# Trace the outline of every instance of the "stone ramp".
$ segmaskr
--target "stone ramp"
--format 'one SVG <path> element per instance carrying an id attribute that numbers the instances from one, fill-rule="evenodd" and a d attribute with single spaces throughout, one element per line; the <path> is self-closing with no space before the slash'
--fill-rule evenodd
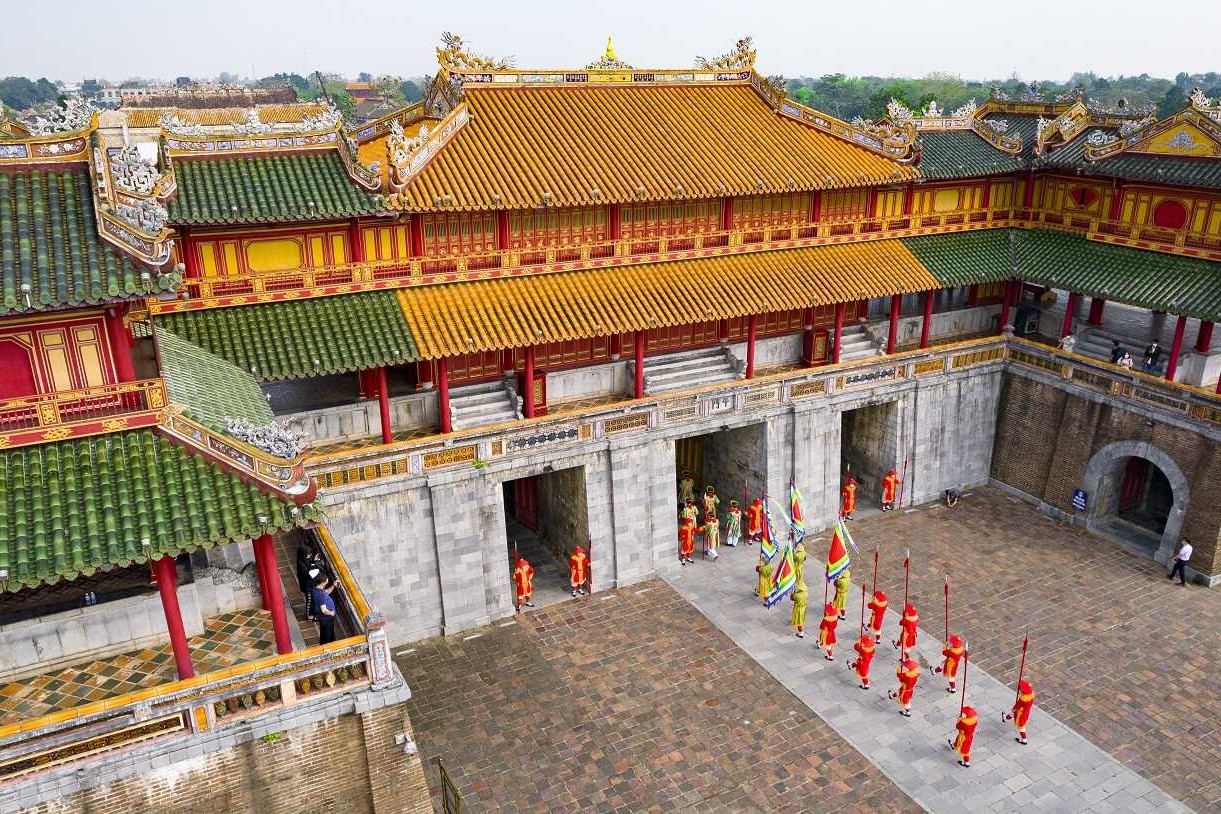
<path id="1" fill-rule="evenodd" d="M 862 691 L 846 665 L 860 620 L 860 587 L 855 584 L 846 621 L 840 622 L 835 662 L 826 662 L 817 646 L 817 627 L 821 617 L 821 562 L 813 556 L 806 558 L 805 573 L 810 591 L 806 639 L 797 639 L 788 624 L 791 603 L 787 599 L 769 611 L 752 594 L 757 548 L 725 549 L 718 563 L 697 563 L 667 576 L 668 583 L 922 807 L 937 813 L 1022 811 L 1089 812 L 1185 812 L 1191 810 L 1036 707 L 1030 727 L 1031 744 L 1024 747 L 1016 743 L 1013 725 L 1000 722 L 1000 713 L 1013 705 L 1013 688 L 976 667 L 968 669 L 967 698 L 980 714 L 970 768 L 960 768 L 946 742 L 953 730 L 961 697 L 946 692 L 944 679 L 932 671 L 940 663 L 941 631 L 921 629 L 917 651 L 922 671 L 910 720 L 899 715 L 897 702 L 886 698 L 886 690 L 896 686 L 897 652 L 884 640 L 876 653 L 871 674 L 873 689 Z M 883 632 L 887 639 L 896 638 L 898 615 L 892 611 L 903 599 L 893 596 Z M 809 550 L 819 549 L 825 542 L 811 542 Z"/>

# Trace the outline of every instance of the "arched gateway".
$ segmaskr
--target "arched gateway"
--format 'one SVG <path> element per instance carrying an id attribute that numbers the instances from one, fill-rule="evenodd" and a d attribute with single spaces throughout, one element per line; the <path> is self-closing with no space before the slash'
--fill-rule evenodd
<path id="1" fill-rule="evenodd" d="M 1087 528 L 1113 537 L 1124 526 L 1133 533 L 1123 535 L 1130 540 L 1145 538 L 1151 541 L 1150 552 L 1156 562 L 1169 563 L 1179 539 L 1190 498 L 1190 486 L 1181 469 L 1169 455 L 1149 443 L 1138 441 L 1122 441 L 1107 445 L 1094 454 L 1084 471 L 1083 488 L 1092 497 L 1087 512 Z"/>

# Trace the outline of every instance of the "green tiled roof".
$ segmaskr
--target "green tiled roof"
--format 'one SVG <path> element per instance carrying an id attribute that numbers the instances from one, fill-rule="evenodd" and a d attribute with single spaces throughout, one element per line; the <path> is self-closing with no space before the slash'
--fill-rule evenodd
<path id="1" fill-rule="evenodd" d="M 161 275 L 138 264 L 105 243 L 98 234 L 89 174 L 86 168 L 23 168 L 0 174 L 0 282 L 4 299 L 0 302 L 0 314 L 25 312 L 57 307 L 90 305 L 147 294 L 140 273 L 148 271 L 155 291 L 173 291 L 178 285 L 177 275 Z M 29 285 L 29 306 L 21 285 Z"/>
<path id="2" fill-rule="evenodd" d="M 322 375 L 418 361 L 418 350 L 394 291 L 388 291 L 364 293 L 171 314 L 155 318 L 157 324 L 266 381 Z"/>
<path id="3" fill-rule="evenodd" d="M 269 519 L 268 529 L 287 529 L 317 518 L 318 509 L 310 504 L 293 518 L 292 505 L 272 497 L 147 429 L 0 451 L 0 568 L 8 569 L 8 590 L 92 572 L 103 565 L 125 565 L 257 536 L 262 531 L 257 518 L 261 515 Z M 146 552 L 141 543 L 145 538 L 152 544 Z"/>
<path id="4" fill-rule="evenodd" d="M 312 221 L 350 217 L 375 212 L 374 200 L 349 178 L 337 150 L 318 152 L 232 158 L 212 158 L 175 161 L 174 169 L 179 192 L 169 208 L 172 224 L 205 225 Z"/>
<path id="5" fill-rule="evenodd" d="M 257 380 L 243 369 L 181 338 L 163 327 L 156 330 L 155 335 L 162 373 L 170 401 L 185 405 L 190 416 L 213 429 L 225 431 L 227 417 L 242 419 L 256 426 L 265 426 L 275 419 Z"/>
<path id="6" fill-rule="evenodd" d="M 1121 153 L 1096 161 L 1087 161 L 1085 157 L 1086 133 L 1062 147 L 1051 151 L 1037 163 L 1041 167 L 1080 170 L 1088 174 L 1120 178 L 1127 180 L 1169 184 L 1193 187 L 1221 188 L 1221 158 L 1197 158 L 1131 153 Z"/>
<path id="7" fill-rule="evenodd" d="M 931 179 L 951 179 L 1009 173 L 1023 169 L 1022 157 L 1009 154 L 997 149 L 972 131 L 925 132 L 920 137 L 922 147 L 919 168 L 922 176 Z"/>
<path id="8" fill-rule="evenodd" d="M 1014 249 L 1013 242 L 1018 238 L 1017 230 L 1005 229 L 988 229 L 974 231 L 902 238 L 902 242 L 944 287 L 955 287 L 1006 279 L 1013 275 Z"/>
<path id="9" fill-rule="evenodd" d="M 1002 112 L 986 116 L 985 119 L 991 121 L 1006 121 L 1009 125 L 1006 135 L 1020 134 L 1022 141 L 1022 155 L 1026 160 L 1033 156 L 1037 135 L 1037 122 L 1040 117 L 1036 114 L 1022 114 Z M 1050 120 L 1055 118 L 1055 114 L 1048 114 L 1044 117 Z"/>

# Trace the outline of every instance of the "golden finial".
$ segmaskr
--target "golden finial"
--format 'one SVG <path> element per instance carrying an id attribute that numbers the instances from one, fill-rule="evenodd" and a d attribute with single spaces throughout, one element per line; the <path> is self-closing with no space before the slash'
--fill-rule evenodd
<path id="1" fill-rule="evenodd" d="M 605 53 L 605 59 L 612 61 L 618 61 L 614 51 L 612 41 L 612 37 L 608 35 Z"/>

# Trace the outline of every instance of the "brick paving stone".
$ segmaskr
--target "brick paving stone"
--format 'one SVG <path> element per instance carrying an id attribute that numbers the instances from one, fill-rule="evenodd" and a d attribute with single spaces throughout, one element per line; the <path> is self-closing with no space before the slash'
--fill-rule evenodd
<path id="1" fill-rule="evenodd" d="M 440 756 L 464 796 L 464 812 L 493 811 L 732 812 L 916 812 L 921 808 L 668 586 L 652 582 L 549 607 L 518 617 L 518 623 L 417 643 L 414 652 L 396 659 L 414 692 L 408 708 L 435 795 L 440 791 L 433 757 Z"/>
<path id="2" fill-rule="evenodd" d="M 911 594 L 921 613 L 923 626 L 940 634 L 943 616 L 942 579 L 949 572 L 952 582 L 951 629 L 969 639 L 976 664 L 1010 684 L 1017 674 L 1022 634 L 1028 628 L 1031 641 L 1027 670 L 1038 697 L 1030 736 L 1040 739 L 1040 716 L 1049 714 L 1176 798 L 1199 811 L 1221 811 L 1221 672 L 1216 663 L 1221 647 L 1221 597 L 1203 586 L 1180 587 L 1166 579 L 1163 567 L 1110 542 L 1049 519 L 1031 507 L 993 488 L 980 488 L 951 510 L 939 505 L 871 517 L 853 524 L 853 534 L 866 555 L 878 543 L 883 561 L 879 581 L 895 607 L 902 599 L 902 548 L 912 549 Z M 1121 789 L 1111 805 L 1132 797 Z"/>

